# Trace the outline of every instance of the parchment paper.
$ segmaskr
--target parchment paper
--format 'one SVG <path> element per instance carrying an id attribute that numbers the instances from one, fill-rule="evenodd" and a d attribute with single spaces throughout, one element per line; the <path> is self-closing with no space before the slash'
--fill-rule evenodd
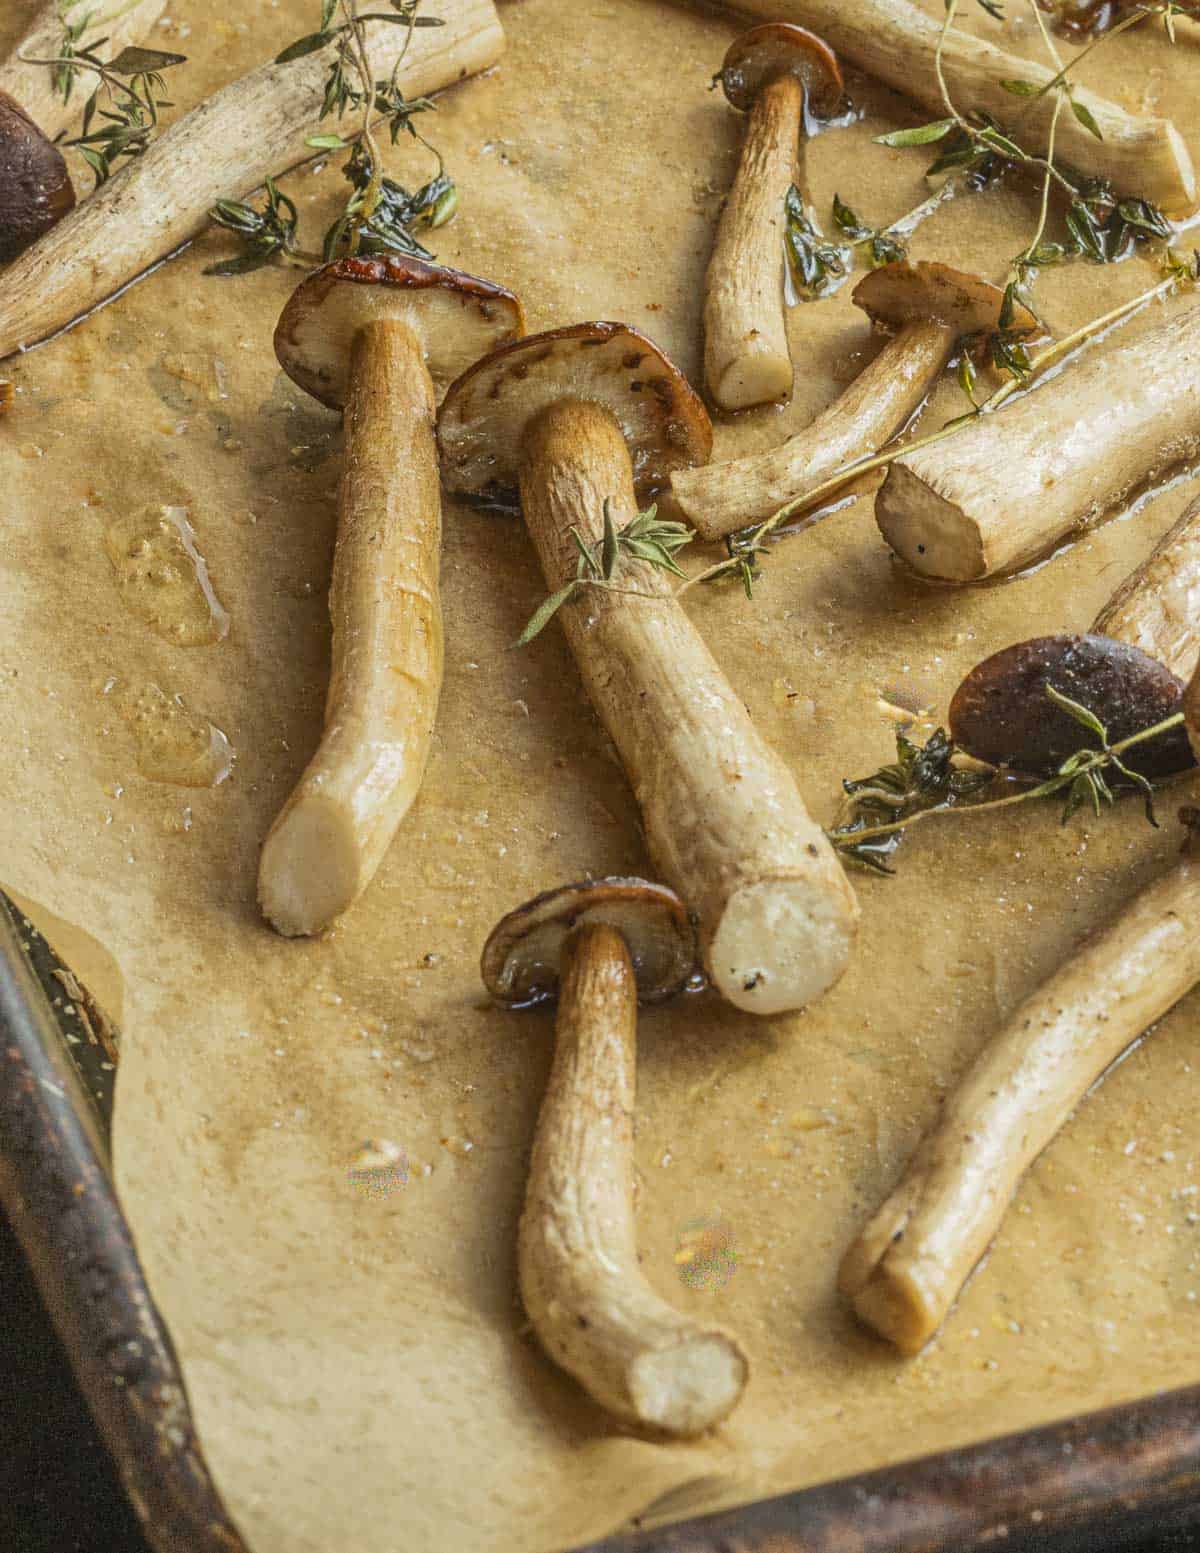
<path id="1" fill-rule="evenodd" d="M 1198 1378 L 1195 998 L 1186 1000 L 1115 1073 L 1031 1173 L 991 1255 L 933 1346 L 905 1362 L 854 1326 L 833 1293 L 838 1255 L 892 1183 L 948 1086 L 1014 1003 L 1174 852 L 1179 828 L 1147 829 L 1136 806 L 1060 828 L 1056 811 L 928 828 L 903 847 L 894 881 L 861 876 L 862 943 L 844 982 L 805 1015 L 759 1023 L 701 995 L 643 1017 L 638 1125 L 639 1229 L 646 1276 L 678 1305 L 719 1312 L 752 1354 L 753 1385 L 727 1428 L 690 1447 L 646 1442 L 614 1426 L 536 1348 L 516 1299 L 513 1249 L 527 1147 L 549 1062 L 551 1020 L 488 1009 L 475 962 L 496 916 L 538 889 L 585 874 L 646 869 L 633 802 L 555 629 L 521 653 L 508 648 L 544 590 L 519 522 L 447 507 L 444 573 L 448 664 L 438 737 L 424 792 L 368 896 L 322 941 L 284 943 L 261 926 L 253 900 L 259 842 L 316 743 L 328 664 L 325 602 L 341 444 L 338 422 L 280 376 L 269 337 L 295 271 L 216 281 L 199 272 L 230 245 L 214 233 L 74 332 L 12 364 L 19 395 L 1 429 L 0 881 L 94 937 L 119 968 L 124 1039 L 116 1119 L 118 1183 L 157 1299 L 175 1337 L 215 1478 L 255 1553 L 372 1553 L 558 1549 L 625 1525 L 747 1499 Z M 701 278 L 741 125 L 709 83 L 734 25 L 645 0 L 526 0 L 504 8 L 511 52 L 492 76 L 446 95 L 431 129 L 462 186 L 461 215 L 437 237 L 440 257 L 520 289 L 535 329 L 600 316 L 644 327 L 699 377 Z M 1192 490 L 1187 481 L 1017 582 L 965 591 L 917 585 L 896 570 L 863 499 L 777 549 L 752 605 L 735 590 L 697 590 L 688 606 L 765 733 L 793 764 L 817 815 L 832 820 L 839 782 L 887 759 L 895 727 L 881 703 L 943 711 L 960 674 L 983 654 L 1038 629 L 1080 628 L 1175 518 Z M 182 646 L 124 603 L 106 538 L 148 503 L 184 508 L 230 624 L 222 640 Z M 871 135 L 916 119 L 898 98 L 853 80 L 861 122 L 820 136 L 808 158 L 816 207 L 826 221 L 833 192 L 878 222 L 917 203 L 928 154 L 874 146 Z M 827 403 L 874 349 L 846 292 L 791 314 L 798 373 L 794 401 L 720 426 L 719 456 L 775 442 Z M 161 42 L 193 56 L 173 84 L 183 106 L 311 27 L 313 7 L 295 0 L 259 8 L 176 0 Z M 1196 30 L 1186 27 L 1175 57 L 1149 28 L 1101 52 L 1087 78 L 1130 105 L 1169 113 L 1196 144 Z M 921 230 L 913 249 L 1000 275 L 1033 227 L 1032 197 L 1005 186 L 948 204 Z M 211 790 L 148 780 L 139 772 L 139 738 L 162 730 L 163 699 L 219 727 L 237 754 L 231 776 Z M 1107 271 L 1079 264 L 1046 273 L 1039 295 L 1059 332 L 1150 283 L 1150 266 L 1137 259 Z M 366 1138 L 386 1138 L 407 1154 L 408 1184 L 375 1194 L 349 1170 Z M 335 167 L 287 180 L 314 240 L 346 192 Z M 720 1225 L 737 1252 L 709 1272 L 675 1258 L 698 1221 Z M 427 165 L 402 146 L 393 170 L 415 182 Z M 1014 0 L 1008 44 L 1035 46 Z M 3 44 L 31 9 L 24 0 L 0 17 Z M 960 409 L 950 386 L 923 424 Z"/>

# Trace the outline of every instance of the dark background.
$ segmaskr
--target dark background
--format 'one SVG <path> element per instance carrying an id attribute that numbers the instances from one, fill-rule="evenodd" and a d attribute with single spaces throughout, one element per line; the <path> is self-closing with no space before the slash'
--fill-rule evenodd
<path id="1" fill-rule="evenodd" d="M 0 1214 L 0 1553 L 151 1553 L 119 1488 L 105 1451 L 97 1437 L 7 1221 Z M 1176 1531 L 1149 1543 L 1122 1543 L 1122 1553 L 1200 1553 L 1200 1534 Z M 1109 1553 L 1091 1540 L 1078 1553 Z M 446 1549 L 444 1553 L 464 1553 L 468 1550 Z M 343 1549 L 330 1549 L 327 1553 L 350 1553 Z"/>

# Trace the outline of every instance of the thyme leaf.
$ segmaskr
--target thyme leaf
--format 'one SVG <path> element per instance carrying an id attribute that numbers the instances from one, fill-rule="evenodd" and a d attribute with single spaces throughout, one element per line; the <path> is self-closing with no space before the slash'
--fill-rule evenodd
<path id="1" fill-rule="evenodd" d="M 587 587 L 597 587 L 617 592 L 652 598 L 657 596 L 621 586 L 623 568 L 629 561 L 640 562 L 682 578 L 686 576 L 675 559 L 676 553 L 692 541 L 694 534 L 688 524 L 658 519 L 656 504 L 641 512 L 622 527 L 617 527 L 609 499 L 604 502 L 601 539 L 589 545 L 575 526 L 569 531 L 578 553 L 575 577 L 542 601 L 513 645 L 520 647 L 534 640 L 555 616 L 560 608 Z"/>

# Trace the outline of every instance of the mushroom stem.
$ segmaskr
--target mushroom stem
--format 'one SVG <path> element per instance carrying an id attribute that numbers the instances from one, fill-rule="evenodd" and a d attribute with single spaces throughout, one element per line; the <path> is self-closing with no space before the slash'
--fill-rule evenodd
<path id="1" fill-rule="evenodd" d="M 592 703 L 613 739 L 640 805 L 649 849 L 664 877 L 698 916 L 701 948 L 708 973 L 724 997 L 742 1009 L 766 1015 L 806 1005 L 836 981 L 845 967 L 857 926 L 858 904 L 823 830 L 810 818 L 790 771 L 756 732 L 748 713 L 659 572 L 638 561 L 622 566 L 620 591 L 585 588 L 558 613 Z M 549 587 L 556 591 L 575 575 L 577 556 L 572 527 L 590 544 L 602 535 L 605 503 L 619 527 L 637 514 L 629 452 L 614 415 L 598 403 L 564 400 L 539 413 L 525 433 L 520 472 L 522 508 Z"/>
<path id="2" fill-rule="evenodd" d="M 81 72 L 68 101 L 55 85 L 52 68 L 26 62 L 30 59 L 56 58 L 60 53 L 66 24 L 91 9 L 89 26 L 76 45 L 80 49 L 106 38 L 104 58 L 115 58 L 124 48 L 147 40 L 166 7 L 166 0 L 108 0 L 77 0 L 64 17 L 61 0 L 44 0 L 24 34 L 0 65 L 0 91 L 13 97 L 52 141 L 78 118 L 95 82 L 90 72 Z"/>
<path id="3" fill-rule="evenodd" d="M 433 425 L 434 389 L 417 336 L 401 321 L 384 319 L 361 328 L 354 342 L 345 417 L 346 447 L 329 606 L 333 624 L 331 676 L 321 743 L 265 841 L 259 871 L 259 904 L 277 930 L 289 936 L 318 932 L 349 906 L 369 883 L 420 786 L 431 744 L 443 671 L 442 621 L 438 591 L 441 523 L 440 493 Z"/>
<path id="4" fill-rule="evenodd" d="M 639 1270 L 634 1219 L 633 1113 L 635 1096 L 637 999 L 633 968 L 623 936 L 610 925 L 593 923 L 578 927 L 565 947 L 554 1061 L 537 1128 L 518 1243 L 520 1289 L 525 1308 L 544 1349 L 605 1408 L 634 1423 L 689 1437 L 717 1424 L 736 1404 L 749 1374 L 746 1357 L 730 1333 L 677 1312 L 653 1291 Z"/>
<path id="5" fill-rule="evenodd" d="M 1182 681 L 1190 679 L 1200 658 L 1200 499 L 1193 502 L 1148 558 L 1115 593 L 1096 618 L 1091 631 L 1131 644 L 1160 662 Z"/>
<path id="6" fill-rule="evenodd" d="M 932 1337 L 992 1238 L 1024 1173 L 1108 1067 L 1200 979 L 1200 937 L 1194 929 L 1200 908 L 1200 863 L 1185 856 L 1166 876 L 1149 886 L 1101 933 L 1027 999 L 981 1053 L 922 1142 L 898 1187 L 848 1250 L 841 1265 L 838 1286 L 864 1321 L 906 1353 L 915 1353 Z"/>
<path id="7" fill-rule="evenodd" d="M 749 111 L 738 171 L 723 210 L 707 274 L 705 308 L 705 374 L 711 397 L 722 409 L 735 410 L 785 397 L 792 391 L 793 371 L 787 335 L 783 287 L 785 200 L 790 186 L 799 180 L 805 89 L 793 75 L 782 75 L 761 89 Z"/>
<path id="8" fill-rule="evenodd" d="M 735 8 L 744 15 L 799 24 L 818 31 L 840 56 L 918 103 L 940 118 L 946 113 L 937 61 L 941 23 L 907 0 L 738 0 Z M 1073 98 L 1097 123 L 1103 139 L 1097 139 L 1073 113 L 1059 114 L 1056 136 L 1057 159 L 1085 175 L 1108 177 L 1121 192 L 1136 192 L 1178 215 L 1192 210 L 1196 200 L 1196 182 L 1190 154 L 1171 120 L 1131 114 L 1082 85 L 1073 84 Z M 1032 152 L 1045 152 L 1057 94 L 1016 101 L 1003 85 L 1014 78 L 1044 85 L 1054 77 L 1051 67 L 1015 55 L 953 26 L 941 51 L 941 69 L 952 99 L 961 112 L 988 112 Z"/>
<path id="9" fill-rule="evenodd" d="M 1042 555 L 1075 530 L 1107 511 L 1138 486 L 1194 455 L 1200 445 L 1200 306 L 1193 305 L 1127 343 L 1084 357 L 1048 383 L 1010 401 L 1004 409 L 978 418 L 949 438 L 895 460 L 876 499 L 876 519 L 886 541 L 916 572 L 963 583 L 1014 569 Z"/>
<path id="10" fill-rule="evenodd" d="M 305 140 L 321 117 L 327 79 L 337 46 L 333 45 L 286 64 L 269 64 L 226 86 L 184 116 L 6 269 L 0 305 L 0 359 L 75 321 L 200 232 L 219 198 L 243 198 L 267 179 L 315 155 Z M 380 22 L 367 25 L 373 75 L 387 79 L 400 59 L 397 81 L 408 98 L 429 94 L 495 64 L 505 42 L 492 0 L 456 0 L 436 27 L 410 29 Z"/>
<path id="11" fill-rule="evenodd" d="M 928 395 L 954 349 L 955 331 L 937 320 L 918 320 L 904 326 L 833 404 L 812 423 L 775 448 L 730 461 L 673 471 L 670 491 L 677 506 L 705 540 L 716 541 L 770 515 L 782 505 L 817 489 L 842 467 L 877 450 L 906 425 Z"/>

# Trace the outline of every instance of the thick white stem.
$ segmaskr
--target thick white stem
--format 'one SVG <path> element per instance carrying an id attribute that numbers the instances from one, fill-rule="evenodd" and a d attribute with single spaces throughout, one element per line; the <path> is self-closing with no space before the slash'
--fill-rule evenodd
<path id="1" fill-rule="evenodd" d="M 27 31 L 0 66 L 0 91 L 12 96 L 51 140 L 76 122 L 98 81 L 91 71 L 79 69 L 68 100 L 54 86 L 52 70 L 48 66 L 28 64 L 27 59 L 52 59 L 60 56 L 65 29 L 60 0 L 47 0 L 35 14 Z M 67 21 L 91 11 L 96 18 L 75 45 L 77 49 L 103 37 L 108 39 L 101 52 L 102 59 L 112 59 L 129 45 L 153 46 L 153 29 L 166 8 L 166 0 L 139 0 L 127 9 L 122 0 L 79 0 L 67 13 Z M 105 15 L 113 15 L 113 21 L 105 23 Z"/>
<path id="2" fill-rule="evenodd" d="M 419 342 L 405 324 L 386 319 L 363 328 L 355 342 L 347 406 L 345 460 L 330 600 L 333 628 L 331 673 L 322 742 L 267 837 L 260 862 L 259 897 L 264 914 L 280 932 L 289 935 L 317 933 L 350 906 L 370 882 L 422 782 L 435 721 L 443 671 L 442 621 L 439 594 L 441 506 L 433 423 L 434 393 Z"/>
<path id="3" fill-rule="evenodd" d="M 334 45 L 287 65 L 268 64 L 224 88 L 184 116 L 7 269 L 0 297 L 0 359 L 79 318 L 203 229 L 218 198 L 241 199 L 275 175 L 315 155 L 304 139 L 318 124 Z M 446 10 L 443 26 L 415 29 L 397 80 L 408 97 L 434 92 L 494 64 L 503 50 L 503 34 L 492 0 L 458 0 Z M 404 26 L 375 23 L 369 26 L 374 74 L 387 77 L 410 35 Z"/>
<path id="4" fill-rule="evenodd" d="M 709 974 L 720 993 L 741 1009 L 765 1015 L 805 1006 L 841 976 L 857 932 L 858 906 L 835 852 L 806 809 L 791 772 L 755 730 L 748 713 L 660 573 L 641 562 L 622 565 L 620 587 L 640 596 L 588 587 L 559 613 L 588 694 L 616 746 L 641 808 L 648 846 L 664 878 L 698 916 L 701 947 Z M 601 536 L 606 501 L 619 527 L 637 512 L 629 454 L 614 416 L 600 405 L 568 400 L 543 413 L 526 433 L 520 476 L 523 511 L 550 590 L 558 590 L 575 572 L 578 553 L 569 532 L 575 527 L 589 544 Z"/>
<path id="5" fill-rule="evenodd" d="M 802 85 L 795 78 L 787 74 L 763 87 L 749 112 L 738 170 L 724 206 L 707 274 L 705 308 L 705 376 L 710 395 L 721 409 L 736 410 L 788 397 L 792 389 L 793 371 L 787 335 L 784 290 L 786 195 L 798 176 L 804 101 Z"/>
<path id="6" fill-rule="evenodd" d="M 772 515 L 779 507 L 814 490 L 845 466 L 878 450 L 912 418 L 945 367 L 954 343 L 954 330 L 933 320 L 908 324 L 816 420 L 775 448 L 727 462 L 677 470 L 671 474 L 671 494 L 679 509 L 705 540 L 716 540 Z"/>
<path id="7" fill-rule="evenodd" d="M 1127 343 L 1089 353 L 1046 382 L 930 446 L 905 455 L 892 464 L 876 500 L 876 518 L 886 541 L 916 572 L 953 581 L 971 581 L 1016 568 L 1043 555 L 1072 532 L 1105 513 L 1138 488 L 1200 451 L 1200 305 L 1193 305 Z"/>
<path id="8" fill-rule="evenodd" d="M 918 1351 L 933 1335 L 997 1230 L 1023 1174 L 1110 1065 L 1200 979 L 1200 863 L 1185 857 L 1163 878 L 1145 889 L 1111 924 L 1026 1000 L 985 1048 L 946 1104 L 937 1125 L 927 1134 L 897 1188 L 845 1255 L 838 1285 L 865 1322 L 908 1354 Z"/>
<path id="9" fill-rule="evenodd" d="M 1200 657 L 1200 500 L 1193 502 L 1145 562 L 1125 581 L 1097 616 L 1091 631 L 1124 641 L 1159 660 L 1181 680 L 1190 680 Z"/>
<path id="10" fill-rule="evenodd" d="M 537 1128 L 517 1249 L 522 1301 L 542 1345 L 601 1405 L 623 1419 L 685 1437 L 718 1424 L 736 1404 L 748 1376 L 747 1359 L 734 1339 L 722 1329 L 678 1313 L 652 1290 L 639 1269 L 633 1209 L 637 996 L 630 956 L 620 933 L 605 924 L 580 927 L 566 948 L 553 1065 Z"/>
<path id="11" fill-rule="evenodd" d="M 801 24 L 818 32 L 842 58 L 921 104 L 935 119 L 946 114 L 935 63 L 941 25 L 934 15 L 905 0 L 735 0 L 734 9 L 750 17 Z M 1057 159 L 1081 173 L 1109 178 L 1121 193 L 1142 195 L 1177 215 L 1192 211 L 1197 199 L 1196 179 L 1189 151 L 1175 126 L 1167 119 L 1134 115 L 1082 85 L 1073 83 L 1075 101 L 1089 110 L 1104 138 L 1098 141 L 1070 112 L 1060 114 L 1056 133 Z M 1013 98 L 1001 82 L 1018 78 L 1043 84 L 1055 74 L 1051 67 L 1015 55 L 953 27 L 943 50 L 943 69 L 952 100 L 961 113 L 983 110 L 1016 132 L 1019 143 L 1030 152 L 1045 153 L 1056 99 L 1052 91 L 1036 101 Z"/>

